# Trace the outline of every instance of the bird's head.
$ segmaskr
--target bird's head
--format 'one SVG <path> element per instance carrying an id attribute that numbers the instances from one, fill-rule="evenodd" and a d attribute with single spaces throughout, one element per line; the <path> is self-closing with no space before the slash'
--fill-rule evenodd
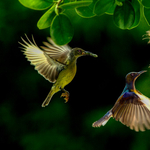
<path id="1" fill-rule="evenodd" d="M 88 56 L 99 57 L 97 55 L 90 52 L 84 50 L 80 48 L 73 48 L 72 50 L 74 54 L 75 57 L 77 58 L 81 56 L 90 55 Z"/>
<path id="2" fill-rule="evenodd" d="M 138 72 L 131 72 L 126 75 L 126 83 L 129 84 L 134 82 L 142 73 L 146 72 L 146 70 Z"/>

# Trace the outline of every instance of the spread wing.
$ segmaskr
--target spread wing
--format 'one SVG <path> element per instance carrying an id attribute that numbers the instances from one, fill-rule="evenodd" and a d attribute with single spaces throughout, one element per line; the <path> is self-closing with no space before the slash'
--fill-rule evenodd
<path id="1" fill-rule="evenodd" d="M 67 45 L 60 46 L 56 45 L 50 37 L 47 38 L 48 42 L 44 42 L 42 43 L 46 46 L 41 46 L 41 47 L 44 51 L 45 52 L 46 52 L 49 57 L 51 57 L 59 62 L 63 64 L 67 64 L 66 63 L 70 56 L 71 48 Z"/>
<path id="2" fill-rule="evenodd" d="M 150 111 L 148 107 L 147 108 L 147 104 L 150 104 L 150 99 L 144 96 L 142 98 L 140 93 L 136 94 L 132 92 L 126 92 L 119 98 L 112 109 L 113 117 L 114 118 L 118 121 L 118 120 L 122 123 L 134 130 L 137 131 L 142 130 L 140 131 L 145 131 L 145 129 L 150 129 Z"/>
<path id="3" fill-rule="evenodd" d="M 32 37 L 33 43 L 29 40 L 27 36 L 26 37 L 28 41 L 29 42 L 25 41 L 22 37 L 22 41 L 25 43 L 21 43 L 19 42 L 23 47 L 22 46 L 23 51 L 27 58 L 29 62 L 30 61 L 32 65 L 34 65 L 36 70 L 43 76 L 45 77 L 45 79 L 49 80 L 49 81 L 54 83 L 56 80 L 60 71 L 64 68 L 64 64 L 62 64 L 57 61 L 52 57 L 50 57 L 50 53 L 49 55 L 48 50 L 46 51 L 41 50 L 37 45 L 34 40 L 33 35 Z M 54 49 L 56 47 L 52 46 L 55 47 L 52 49 L 48 48 L 54 53 L 58 52 Z M 59 49 L 58 47 L 57 49 Z"/>

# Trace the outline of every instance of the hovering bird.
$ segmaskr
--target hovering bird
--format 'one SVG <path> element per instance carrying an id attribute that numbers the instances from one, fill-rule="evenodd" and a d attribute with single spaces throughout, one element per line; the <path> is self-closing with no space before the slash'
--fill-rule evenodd
<path id="1" fill-rule="evenodd" d="M 142 40 L 148 39 L 148 41 L 149 39 L 148 44 L 150 44 L 150 30 L 149 30 L 145 32 L 147 33 L 142 36 L 144 38 Z"/>
<path id="2" fill-rule="evenodd" d="M 150 129 L 150 100 L 149 98 L 145 96 L 137 90 L 136 91 L 135 84 L 135 80 L 143 73 L 147 71 L 141 71 L 139 72 L 131 72 L 126 75 L 126 84 L 124 89 L 121 95 L 116 102 L 112 109 L 109 110 L 102 118 L 95 122 L 94 122 L 92 126 L 95 127 L 99 127 L 102 125 L 104 126 L 111 117 L 115 118 L 116 121 L 120 121 L 123 124 L 138 132 L 139 130 L 141 131 L 145 131 L 145 129 Z"/>
<path id="3" fill-rule="evenodd" d="M 30 61 L 32 65 L 34 65 L 36 70 L 46 79 L 51 82 L 54 83 L 49 93 L 46 98 L 42 104 L 42 108 L 48 105 L 53 95 L 59 91 L 62 90 L 64 93 L 61 95 L 66 101 L 67 102 L 69 98 L 69 92 L 64 89 L 64 87 L 72 81 L 76 73 L 77 68 L 76 66 L 76 62 L 78 57 L 87 55 L 95 57 L 99 57 L 97 55 L 79 48 L 73 48 L 73 49 L 67 45 L 61 46 L 56 45 L 50 37 L 47 38 L 48 42 L 44 42 L 42 43 L 46 46 L 41 46 L 41 48 L 39 48 L 35 42 L 35 41 L 32 35 L 33 44 L 30 40 L 29 40 L 27 36 L 25 35 L 28 41 L 28 42 L 21 38 L 24 43 L 19 43 L 24 47 L 22 47 L 24 54 L 28 60 L 29 61 Z"/>

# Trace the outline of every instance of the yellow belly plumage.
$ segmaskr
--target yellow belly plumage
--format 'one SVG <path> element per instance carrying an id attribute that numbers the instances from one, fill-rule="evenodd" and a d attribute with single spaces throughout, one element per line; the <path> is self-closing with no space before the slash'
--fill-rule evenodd
<path id="1" fill-rule="evenodd" d="M 60 86 L 57 88 L 63 88 L 72 81 L 76 73 L 76 64 L 77 63 L 73 62 L 63 70 L 61 71 L 55 84 L 53 85 L 56 86 Z"/>

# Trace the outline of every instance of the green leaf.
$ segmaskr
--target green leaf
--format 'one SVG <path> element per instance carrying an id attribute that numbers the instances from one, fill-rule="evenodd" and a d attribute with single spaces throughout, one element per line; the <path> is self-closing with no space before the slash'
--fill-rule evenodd
<path id="1" fill-rule="evenodd" d="M 146 7 L 150 7 L 150 0 L 142 0 L 142 4 Z"/>
<path id="2" fill-rule="evenodd" d="M 124 2 L 126 0 L 115 0 L 119 2 Z"/>
<path id="3" fill-rule="evenodd" d="M 78 15 L 84 18 L 90 18 L 95 16 L 95 14 L 93 12 L 94 6 L 97 0 L 93 0 L 93 1 L 89 6 L 81 7 L 76 8 L 75 10 Z"/>
<path id="4" fill-rule="evenodd" d="M 115 2 L 116 4 L 122 2 L 127 1 L 125 0 L 115 0 Z"/>
<path id="5" fill-rule="evenodd" d="M 129 1 L 124 1 L 126 2 L 121 2 L 124 4 L 121 6 L 116 6 L 116 8 L 114 12 L 113 18 L 115 25 L 122 29 L 126 29 L 130 28 L 133 24 L 135 20 L 135 12 L 133 7 Z"/>
<path id="6" fill-rule="evenodd" d="M 75 1 L 73 0 L 63 0 L 63 3 L 68 3 L 72 1 Z"/>
<path id="7" fill-rule="evenodd" d="M 115 0 L 115 4 L 119 6 L 122 6 L 124 4 L 122 2 L 126 1 L 124 0 Z"/>
<path id="8" fill-rule="evenodd" d="M 53 1 L 54 0 L 19 0 L 20 3 L 26 7 L 31 9 L 38 10 L 42 10 L 46 9 L 52 5 Z"/>
<path id="9" fill-rule="evenodd" d="M 132 3 L 131 3 L 134 9 L 135 13 L 135 19 L 133 25 L 127 29 L 131 29 L 134 28 L 138 26 L 140 22 L 140 5 L 139 1 L 135 0 L 132 0 Z"/>
<path id="10" fill-rule="evenodd" d="M 74 9 L 78 7 L 86 6 L 90 5 L 91 2 L 92 4 L 92 0 L 87 0 L 89 1 L 77 1 L 66 3 L 63 4 L 59 6 L 59 8 L 64 9 Z"/>
<path id="11" fill-rule="evenodd" d="M 90 18 L 95 16 L 95 14 L 94 14 L 92 9 L 88 6 L 86 7 L 80 7 L 75 9 L 76 13 L 80 16 L 84 18 Z"/>
<path id="12" fill-rule="evenodd" d="M 56 15 L 54 9 L 55 11 L 55 8 L 56 4 L 55 4 L 45 13 L 44 14 L 39 20 L 37 24 L 37 26 L 39 29 L 43 29 L 48 28 L 51 24 L 52 21 L 55 16 Z"/>
<path id="13" fill-rule="evenodd" d="M 114 4 L 114 0 L 98 0 L 95 5 L 94 8 L 94 13 L 97 15 L 102 15 L 103 14 Z"/>
<path id="14" fill-rule="evenodd" d="M 115 2 L 105 13 L 109 15 L 113 15 L 114 13 L 114 11 L 117 5 Z"/>
<path id="15" fill-rule="evenodd" d="M 52 22 L 50 30 L 50 34 L 55 43 L 59 45 L 64 45 L 70 42 L 73 36 L 74 32 L 73 27 L 71 23 L 69 18 L 65 15 L 64 14 L 60 14 L 56 16 L 55 16 Z"/>
<path id="16" fill-rule="evenodd" d="M 149 26 L 150 26 L 150 8 L 148 8 L 144 7 L 144 15 L 145 19 Z"/>

